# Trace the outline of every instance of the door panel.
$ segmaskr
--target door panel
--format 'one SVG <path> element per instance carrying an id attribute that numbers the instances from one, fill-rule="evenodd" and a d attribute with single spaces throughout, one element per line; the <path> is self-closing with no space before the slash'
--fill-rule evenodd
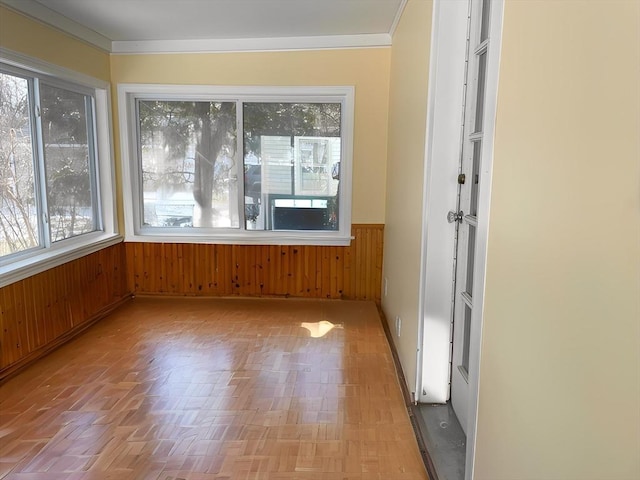
<path id="1" fill-rule="evenodd" d="M 455 255 L 455 225 L 447 223 L 447 212 L 457 204 L 457 185 L 449 180 L 457 177 L 459 170 L 461 123 L 465 75 L 465 68 L 468 7 L 465 1 L 435 0 L 434 5 L 434 25 L 432 48 L 430 59 L 429 99 L 427 107 L 427 131 L 425 177 L 423 239 L 423 264 L 421 278 L 421 320 L 416 385 L 417 400 L 421 403 L 445 403 L 450 399 L 451 331 L 453 308 L 453 284 L 454 272 L 452 261 Z"/>
<path id="2" fill-rule="evenodd" d="M 458 217 L 456 240 L 453 336 L 451 376 L 451 397 L 452 405 L 466 434 L 469 415 L 469 394 L 470 348 L 474 302 L 473 302 L 476 249 L 476 233 L 478 226 L 478 198 L 481 168 L 485 88 L 488 46 L 488 28 L 490 1 L 485 0 L 481 2 L 472 0 L 470 4 L 469 27 L 467 54 L 467 76 L 463 123 L 462 150 L 460 163 L 459 192 L 457 209 Z"/>

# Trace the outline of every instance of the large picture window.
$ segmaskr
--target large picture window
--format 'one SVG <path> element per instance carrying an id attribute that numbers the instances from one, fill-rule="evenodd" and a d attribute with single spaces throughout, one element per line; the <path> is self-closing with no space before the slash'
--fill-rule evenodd
<path id="1" fill-rule="evenodd" d="M 204 87 L 121 85 L 119 91 L 126 193 L 127 238 L 131 240 L 228 243 L 347 244 L 350 238 L 350 186 L 353 88 L 281 89 L 239 89 Z"/>
<path id="2" fill-rule="evenodd" d="M 112 212 L 110 154 L 108 128 L 108 86 L 96 80 L 3 51 L 0 63 L 0 262 L 1 286 L 102 247 L 107 239 L 111 241 L 116 237 L 113 218 L 105 218 L 105 211 Z M 98 141 L 99 124 L 101 129 L 101 147 Z M 74 82 L 72 76 L 86 82 Z"/>

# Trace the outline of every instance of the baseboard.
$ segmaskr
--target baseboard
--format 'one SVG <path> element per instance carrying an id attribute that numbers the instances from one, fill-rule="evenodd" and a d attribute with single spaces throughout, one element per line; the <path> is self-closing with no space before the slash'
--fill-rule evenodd
<path id="1" fill-rule="evenodd" d="M 410 421 L 413 428 L 424 465 L 430 480 L 438 480 L 438 476 L 432 459 L 426 447 L 424 440 L 424 432 L 426 431 L 419 414 L 414 400 L 407 386 L 407 383 L 403 372 L 398 353 L 394 343 L 387 319 L 380 305 L 377 305 L 380 319 L 392 354 L 393 361 L 398 378 Z"/>
<path id="2" fill-rule="evenodd" d="M 65 333 L 51 342 L 35 350 L 16 362 L 0 370 L 0 385 L 37 361 L 63 345 L 77 336 L 119 307 L 133 298 L 133 295 L 128 294 L 95 314 L 86 321 Z"/>

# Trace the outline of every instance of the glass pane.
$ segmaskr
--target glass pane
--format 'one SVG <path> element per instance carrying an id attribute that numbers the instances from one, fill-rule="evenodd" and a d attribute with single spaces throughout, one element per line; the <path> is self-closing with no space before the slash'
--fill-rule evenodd
<path id="1" fill-rule="evenodd" d="M 475 132 L 481 132 L 483 125 L 484 101 L 485 80 L 486 74 L 486 52 L 479 55 L 478 62 L 477 92 L 476 103 L 476 109 L 474 129 Z"/>
<path id="2" fill-rule="evenodd" d="M 490 8 L 491 0 L 483 0 L 482 5 L 482 19 L 480 41 L 481 42 L 488 38 L 489 22 Z"/>
<path id="3" fill-rule="evenodd" d="M 272 230 L 337 230 L 339 221 L 339 196 L 341 149 L 341 105 L 337 103 L 244 103 L 244 128 L 245 212 L 245 221 L 248 229 Z"/>
<path id="4" fill-rule="evenodd" d="M 466 291 L 469 295 L 473 296 L 473 277 L 475 256 L 475 252 L 476 228 L 472 225 L 468 225 L 468 233 L 467 256 L 467 272 Z"/>
<path id="5" fill-rule="evenodd" d="M 472 312 L 471 308 L 465 304 L 464 321 L 464 338 L 463 343 L 462 362 L 462 366 L 464 370 L 468 373 L 469 369 L 469 361 L 470 339 L 471 322 Z"/>
<path id="6" fill-rule="evenodd" d="M 478 197 L 479 189 L 478 191 L 479 179 L 480 163 L 480 159 L 482 148 L 482 141 L 478 141 L 473 143 L 473 156 L 472 173 L 471 184 L 470 207 L 470 215 L 477 216 L 478 206 Z"/>
<path id="7" fill-rule="evenodd" d="M 32 127 L 30 118 L 29 85 L 28 80 L 8 74 L 0 73 L 0 256 L 16 253 L 39 245 L 38 218 L 34 177 L 34 162 L 32 140 Z"/>
<path id="8" fill-rule="evenodd" d="M 143 199 L 142 221 L 144 226 L 158 227 L 239 228 L 237 169 L 236 162 L 236 102 L 207 102 L 161 101 L 139 101 L 138 108 L 140 131 L 139 146 L 140 150 Z"/>
<path id="9" fill-rule="evenodd" d="M 85 95 L 60 88 L 42 84 L 40 89 L 42 124 L 50 234 L 53 242 L 96 230 L 93 201 L 94 195 L 92 165 L 94 157 L 89 143 L 91 132 L 87 129 L 92 116 L 89 98 Z"/>

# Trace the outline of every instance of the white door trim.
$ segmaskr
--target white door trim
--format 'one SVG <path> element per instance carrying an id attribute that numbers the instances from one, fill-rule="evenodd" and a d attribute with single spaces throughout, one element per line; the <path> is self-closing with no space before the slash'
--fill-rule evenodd
<path id="1" fill-rule="evenodd" d="M 486 263 L 489 226 L 494 146 L 500 60 L 502 39 L 504 0 L 491 0 L 491 6 L 489 28 L 490 45 L 488 51 L 486 77 L 483 128 L 483 143 L 480 178 L 482 179 L 479 190 L 478 226 L 476 234 L 476 263 L 474 280 L 474 304 L 471 327 L 471 339 L 469 355 L 470 360 L 469 383 L 469 421 L 467 427 L 467 444 L 465 468 L 465 480 L 474 479 L 474 466 L 479 398 L 482 334 L 483 328 Z"/>
<path id="2" fill-rule="evenodd" d="M 417 400 L 422 403 L 445 403 L 449 398 L 453 274 L 452 262 L 455 252 L 455 225 L 447 222 L 447 212 L 456 208 L 457 189 L 456 180 L 459 168 L 463 94 L 464 90 L 466 39 L 468 5 L 464 2 L 435 0 L 434 4 L 429 75 L 425 158 L 426 162 L 423 199 L 424 218 L 422 235 L 421 268 L 419 309 L 421 313 L 418 363 L 416 384 Z"/>
<path id="3" fill-rule="evenodd" d="M 449 397 L 453 270 L 451 266 L 454 255 L 454 226 L 446 222 L 446 213 L 456 207 L 456 182 L 461 144 L 462 97 L 463 92 L 465 47 L 468 9 L 467 2 L 453 2 L 445 0 L 434 0 L 430 61 L 423 204 L 424 218 L 422 232 L 421 271 L 419 308 L 421 312 L 416 386 L 417 400 L 423 403 L 444 403 Z M 470 346 L 469 397 L 469 417 L 467 425 L 467 446 L 465 466 L 465 479 L 473 479 L 476 440 L 484 294 L 488 231 L 490 216 L 491 182 L 504 0 L 491 0 L 490 37 L 492 46 L 489 50 L 487 61 L 484 113 L 484 134 L 480 176 L 482 180 L 479 191 L 478 227 L 476 241 L 476 273 L 474 277 L 474 304 Z"/>

